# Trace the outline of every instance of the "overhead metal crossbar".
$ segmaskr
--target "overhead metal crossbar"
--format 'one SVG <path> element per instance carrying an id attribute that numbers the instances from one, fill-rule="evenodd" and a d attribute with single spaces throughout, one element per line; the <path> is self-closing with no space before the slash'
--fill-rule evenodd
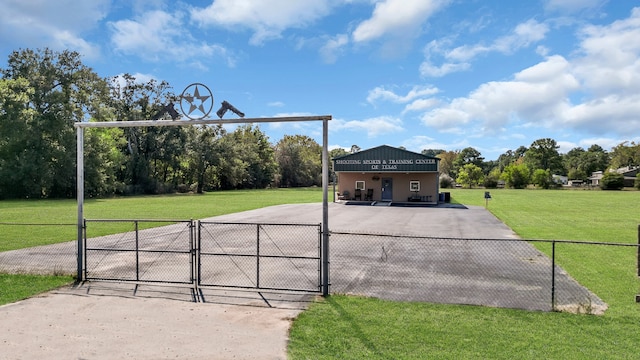
<path id="1" fill-rule="evenodd" d="M 150 120 L 103 122 L 78 122 L 73 125 L 77 128 L 77 247 L 78 252 L 77 267 L 77 281 L 83 281 L 83 258 L 84 202 L 84 128 L 135 127 L 187 126 L 199 125 L 254 123 L 291 122 L 323 121 L 322 168 L 323 206 L 322 257 L 322 293 L 326 296 L 329 292 L 329 237 L 328 214 L 328 185 L 329 175 L 328 134 L 328 122 L 332 119 L 332 115 L 321 115 L 317 116 L 276 117 L 266 118 L 216 119 L 176 120 Z"/>

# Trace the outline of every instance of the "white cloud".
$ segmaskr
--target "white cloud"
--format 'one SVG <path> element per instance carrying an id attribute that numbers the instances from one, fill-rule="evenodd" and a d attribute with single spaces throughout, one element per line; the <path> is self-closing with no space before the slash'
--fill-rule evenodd
<path id="1" fill-rule="evenodd" d="M 377 2 L 371 18 L 364 21 L 357 26 L 352 35 L 354 42 L 365 42 L 377 39 L 390 34 L 400 35 L 405 35 L 415 29 L 419 29 L 423 22 L 425 21 L 437 11 L 446 5 L 450 1 L 438 0 L 383 0 Z"/>
<path id="2" fill-rule="evenodd" d="M 428 98 L 430 99 L 418 99 L 408 104 L 407 105 L 403 111 L 403 114 L 407 112 L 414 111 L 425 111 L 428 109 L 432 108 L 440 103 L 441 102 L 437 99 L 433 98 Z"/>
<path id="3" fill-rule="evenodd" d="M 573 53 L 574 58 L 567 58 L 557 55 L 548 56 L 544 61 L 514 74 L 511 80 L 488 82 L 480 85 L 467 96 L 453 99 L 443 106 L 426 112 L 422 117 L 423 124 L 443 131 L 451 131 L 452 127 L 480 130 L 484 133 L 500 132 L 509 124 L 516 124 L 521 128 L 569 129 L 573 129 L 581 133 L 604 134 L 626 137 L 629 133 L 640 133 L 640 47 L 640 43 L 634 39 L 640 38 L 640 8 L 635 8 L 629 17 L 604 26 L 587 25 L 579 32 L 580 40 L 577 51 Z"/>
<path id="4" fill-rule="evenodd" d="M 219 45 L 195 41 L 183 23 L 184 14 L 179 12 L 171 13 L 160 10 L 152 10 L 144 13 L 134 18 L 109 23 L 112 33 L 111 41 L 116 51 L 132 55 L 137 55 L 147 60 L 158 61 L 162 60 L 181 61 L 196 59 L 195 65 L 201 69 L 204 65 L 199 61 L 201 57 L 210 58 L 223 58 L 231 68 L 235 65 L 235 59 L 226 48 Z"/>
<path id="5" fill-rule="evenodd" d="M 453 40 L 449 38 L 438 41 L 436 40 L 430 42 L 425 48 L 425 60 L 420 66 L 420 72 L 422 76 L 431 77 L 440 77 L 455 72 L 468 70 L 471 66 L 470 62 L 475 58 L 480 55 L 492 52 L 496 52 L 504 54 L 510 54 L 527 47 L 545 38 L 549 28 L 546 24 L 537 22 L 536 20 L 531 19 L 516 26 L 512 33 L 498 38 L 488 45 L 481 44 L 465 45 L 448 49 Z M 434 57 L 441 57 L 445 61 L 440 65 L 435 65 L 431 59 Z"/>
<path id="6" fill-rule="evenodd" d="M 289 28 L 302 28 L 321 18 L 329 13 L 335 1 L 325 0 L 298 0 L 294 1 L 286 0 L 217 0 L 205 8 L 192 8 L 191 13 L 192 19 L 202 25 L 211 26 L 218 26 L 228 29 L 246 28 L 253 31 L 250 43 L 256 45 L 261 44 L 268 40 L 279 38 L 282 32 Z"/>
<path id="7" fill-rule="evenodd" d="M 450 128 L 452 123 L 456 126 L 466 125 L 474 121 L 483 123 L 482 129 L 487 132 L 501 131 L 508 122 L 523 119 L 545 123 L 554 120 L 559 113 L 567 108 L 567 97 L 569 92 L 578 89 L 579 83 L 569 72 L 569 63 L 563 58 L 559 56 L 554 56 L 541 63 L 515 74 L 513 81 L 489 82 L 481 85 L 467 97 L 455 99 L 445 106 L 428 112 L 422 118 L 425 125 L 443 130 Z"/>
<path id="8" fill-rule="evenodd" d="M 371 118 L 363 120 L 354 120 L 348 121 L 340 119 L 333 119 L 329 124 L 329 130 L 334 132 L 338 131 L 342 132 L 347 131 L 355 132 L 359 134 L 365 133 L 370 138 L 374 138 L 386 134 L 400 132 L 404 131 L 401 120 L 397 118 L 388 116 L 383 116 L 379 117 Z"/>
<path id="9" fill-rule="evenodd" d="M 333 37 L 326 41 L 325 45 L 320 48 L 320 53 L 326 64 L 327 63 L 335 63 L 337 59 L 339 54 L 342 53 L 345 46 L 348 45 L 349 40 L 348 35 L 340 34 Z"/>
<path id="10" fill-rule="evenodd" d="M 57 50 L 75 50 L 87 57 L 97 57 L 99 53 L 99 46 L 83 39 L 82 34 L 95 28 L 108 12 L 110 4 L 110 0 L 98 0 L 94 1 L 72 0 L 49 1 L 41 0 L 32 1 L 14 0 L 3 0 L 0 13 L 0 41 L 6 44 L 15 44 L 21 46 L 26 43 L 31 47 L 47 47 Z"/>
<path id="11" fill-rule="evenodd" d="M 415 86 L 405 95 L 399 95 L 390 90 L 388 90 L 383 87 L 377 87 L 369 91 L 367 98 L 367 102 L 372 103 L 372 104 L 378 100 L 383 100 L 390 101 L 396 103 L 406 103 L 416 99 L 424 97 L 433 95 L 439 92 L 438 88 L 431 86 Z"/>

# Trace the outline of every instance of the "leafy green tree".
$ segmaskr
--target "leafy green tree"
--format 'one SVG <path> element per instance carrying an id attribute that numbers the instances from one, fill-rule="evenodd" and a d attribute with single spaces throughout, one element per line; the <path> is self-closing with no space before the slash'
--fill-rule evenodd
<path id="1" fill-rule="evenodd" d="M 623 142 L 612 149 L 611 156 L 610 168 L 615 169 L 625 167 L 640 166 L 640 144 L 636 144 L 635 142 Z"/>
<path id="2" fill-rule="evenodd" d="M 126 154 L 127 162 L 124 173 L 120 175 L 127 188 L 127 193 L 151 193 L 164 192 L 167 186 L 178 184 L 180 177 L 180 159 L 187 140 L 186 128 L 180 127 L 127 127 L 124 132 L 126 140 L 126 148 L 120 149 Z M 169 84 L 163 81 L 159 82 L 153 79 L 145 83 L 138 82 L 134 76 L 128 74 L 112 78 L 110 84 L 110 106 L 116 121 L 127 121 L 151 119 L 155 115 L 167 104 L 175 101 L 175 95 L 171 93 Z"/>
<path id="3" fill-rule="evenodd" d="M 538 187 L 545 189 L 550 188 L 553 183 L 552 175 L 549 169 L 543 170 L 545 169 L 537 169 L 532 173 L 531 183 Z"/>
<path id="4" fill-rule="evenodd" d="M 218 141 L 218 157 L 216 166 L 217 170 L 218 186 L 223 189 L 248 188 L 264 188 L 272 182 L 277 169 L 277 164 L 275 160 L 274 151 L 266 135 L 256 126 L 245 125 L 238 127 L 233 133 L 224 133 Z"/>
<path id="5" fill-rule="evenodd" d="M 220 182 L 218 174 L 218 170 L 225 166 L 221 163 L 220 138 L 225 132 L 221 125 L 215 126 L 203 126 L 189 128 L 189 140 L 187 146 L 188 165 L 184 182 L 196 185 L 196 192 L 200 194 L 206 189 L 220 187 Z"/>
<path id="6" fill-rule="evenodd" d="M 24 162 L 24 157 L 28 155 L 24 145 L 28 140 L 29 132 L 29 124 L 33 123 L 37 115 L 34 109 L 28 106 L 30 97 L 33 96 L 34 90 L 29 86 L 29 82 L 23 78 L 16 79 L 0 79 L 0 199 L 10 197 L 25 197 L 39 192 L 38 188 L 30 189 L 31 183 L 24 183 L 29 174 L 36 176 L 38 169 L 28 170 L 29 164 Z"/>
<path id="7" fill-rule="evenodd" d="M 333 160 L 338 157 L 350 154 L 346 150 L 340 147 L 339 148 L 331 149 L 329 152 L 329 158 L 330 174 L 329 178 L 331 179 L 335 179 L 336 178 L 336 174 L 334 170 L 334 164 Z"/>
<path id="8" fill-rule="evenodd" d="M 484 180 L 483 184 L 485 188 L 497 188 L 501 173 L 499 167 L 496 167 L 488 173 L 484 178 Z"/>
<path id="9" fill-rule="evenodd" d="M 530 180 L 530 171 L 527 165 L 523 163 L 513 163 L 505 168 L 501 176 L 505 182 L 507 186 L 511 188 L 520 189 L 525 188 L 529 184 Z"/>
<path id="10" fill-rule="evenodd" d="M 604 190 L 621 190 L 624 186 L 624 176 L 616 172 L 605 171 L 601 180 L 600 181 L 600 187 Z"/>
<path id="11" fill-rule="evenodd" d="M 440 154 L 446 151 L 442 149 L 423 149 L 421 152 L 422 155 L 428 156 L 435 157 Z"/>
<path id="12" fill-rule="evenodd" d="M 75 195 L 76 185 L 76 132 L 73 126 L 74 122 L 83 121 L 90 117 L 99 120 L 106 95 L 106 82 L 89 68 L 83 65 L 77 52 L 66 51 L 56 52 L 48 49 L 40 50 L 27 49 L 14 52 L 8 56 L 7 68 L 0 70 L 0 73 L 5 80 L 14 80 L 3 85 L 3 102 L 9 101 L 9 113 L 5 110 L 0 114 L 3 130 L 0 142 L 2 157 L 2 172 L 9 173 L 8 177 L 3 177 L 0 193 L 10 197 L 71 197 Z M 19 98 L 7 93 L 7 91 L 22 91 Z M 20 107 L 15 101 L 23 102 Z"/>
<path id="13" fill-rule="evenodd" d="M 439 166 L 439 170 L 440 174 L 444 174 L 448 175 L 453 178 L 455 174 L 454 164 L 453 164 L 458 155 L 459 151 L 445 151 L 435 156 L 440 159 Z"/>
<path id="14" fill-rule="evenodd" d="M 605 150 L 598 145 L 592 145 L 586 152 L 583 148 L 577 147 L 571 150 L 563 156 L 563 163 L 568 172 L 567 172 L 569 179 L 577 179 L 586 180 L 594 171 L 601 171 L 607 168 L 609 163 L 609 156 Z"/>
<path id="15" fill-rule="evenodd" d="M 321 185 L 322 161 L 322 147 L 314 140 L 307 136 L 301 135 L 286 135 L 275 145 L 276 160 L 279 166 L 278 185 L 284 187 L 293 187 L 302 186 Z"/>
<path id="16" fill-rule="evenodd" d="M 481 168 L 476 165 L 472 163 L 469 163 L 464 165 L 458 173 L 458 178 L 457 176 L 456 182 L 461 184 L 470 188 L 477 185 L 482 181 L 483 177 L 483 173 Z"/>
<path id="17" fill-rule="evenodd" d="M 559 147 L 554 139 L 547 138 L 535 140 L 525 153 L 524 158 L 525 164 L 531 169 L 549 169 L 552 174 L 562 174 L 566 173 L 563 166 L 561 157 L 558 151 Z"/>

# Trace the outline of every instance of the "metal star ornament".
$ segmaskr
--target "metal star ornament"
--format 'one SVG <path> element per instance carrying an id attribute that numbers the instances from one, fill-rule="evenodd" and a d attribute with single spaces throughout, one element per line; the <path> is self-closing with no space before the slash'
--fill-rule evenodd
<path id="1" fill-rule="evenodd" d="M 192 120 L 196 120 L 206 118 L 212 110 L 214 101 L 213 95 L 210 89 L 206 85 L 199 83 L 193 83 L 185 88 L 181 95 L 180 108 L 186 117 Z M 188 107 L 188 111 L 185 111 L 185 107 Z"/>

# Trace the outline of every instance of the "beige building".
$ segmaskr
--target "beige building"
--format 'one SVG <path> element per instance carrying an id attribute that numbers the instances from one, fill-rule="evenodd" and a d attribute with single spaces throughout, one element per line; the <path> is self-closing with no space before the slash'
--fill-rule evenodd
<path id="1" fill-rule="evenodd" d="M 440 159 L 401 149 L 384 145 L 333 159 L 334 170 L 337 175 L 338 189 L 335 200 L 398 203 L 412 203 L 437 204 L 439 199 L 439 163 Z"/>

